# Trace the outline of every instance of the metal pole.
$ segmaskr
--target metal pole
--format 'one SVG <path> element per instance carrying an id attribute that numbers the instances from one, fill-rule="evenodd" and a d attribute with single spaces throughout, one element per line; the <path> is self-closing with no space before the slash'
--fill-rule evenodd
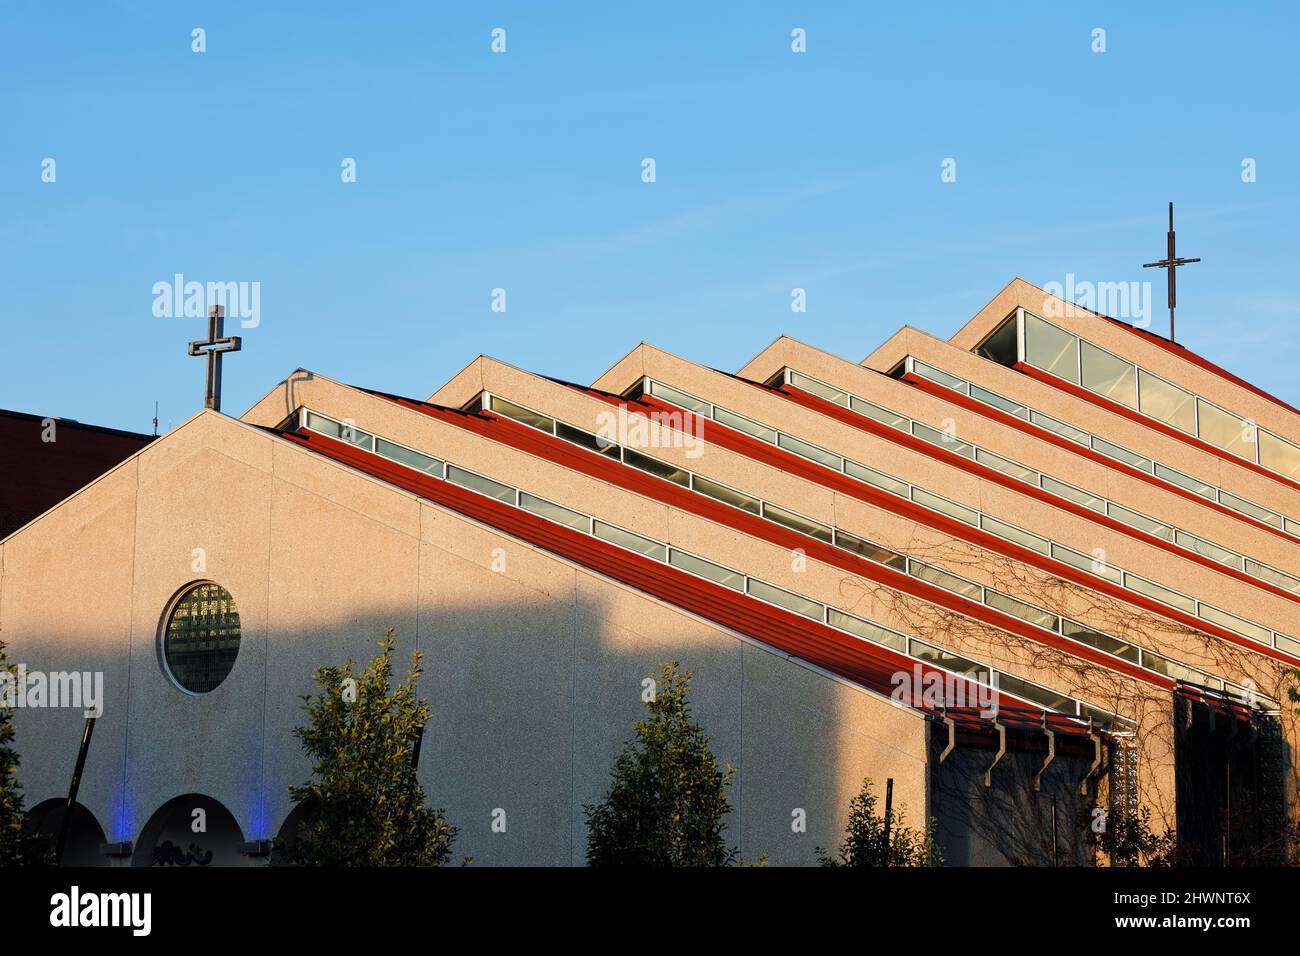
<path id="1" fill-rule="evenodd" d="M 74 808 L 96 718 L 92 716 L 86 718 L 84 729 L 63 815 L 58 832 L 56 846 L 56 865 L 61 865 Z"/>
<path id="2" fill-rule="evenodd" d="M 884 824 L 884 832 L 885 866 L 889 865 L 890 844 L 892 815 L 892 808 L 893 778 L 887 778 Z"/>

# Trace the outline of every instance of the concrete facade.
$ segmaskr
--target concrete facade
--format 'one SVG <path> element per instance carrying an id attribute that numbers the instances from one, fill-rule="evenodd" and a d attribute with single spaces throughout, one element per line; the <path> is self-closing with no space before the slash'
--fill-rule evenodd
<path id="1" fill-rule="evenodd" d="M 30 670 L 103 672 L 105 699 L 80 797 L 110 842 L 161 840 L 156 810 L 195 794 L 228 811 L 244 841 L 274 838 L 291 812 L 287 790 L 310 773 L 292 733 L 315 666 L 366 658 L 387 627 L 395 627 L 399 650 L 426 653 L 422 691 L 434 709 L 419 768 L 427 792 L 461 831 L 455 850 L 483 864 L 582 864 L 586 847 L 582 807 L 601 797 L 615 755 L 641 713 L 640 681 L 672 658 L 694 672 L 693 705 L 720 761 L 737 767 L 728 835 L 746 859 L 808 865 L 815 847 L 835 845 L 862 779 L 890 779 L 909 826 L 936 815 L 950 863 L 1038 862 L 1041 801 L 1022 783 L 1045 768 L 1047 714 L 1071 724 L 1059 759 L 1043 779 L 1078 810 L 1118 799 L 1153 809 L 1157 824 L 1196 833 L 1210 825 L 1183 805 L 1190 727 L 1174 719 L 1180 699 L 1221 715 L 1208 733 L 1277 727 L 1280 750 L 1251 794 L 1281 787 L 1285 817 L 1294 817 L 1296 722 L 1284 706 L 1288 670 L 1300 664 L 1300 540 L 1281 516 L 1300 516 L 1300 486 L 973 352 L 1009 315 L 1063 311 L 1059 326 L 1281 435 L 1300 439 L 1298 417 L 1275 401 L 1096 315 L 1081 314 L 1016 279 L 947 343 L 904 328 L 859 365 L 783 337 L 731 376 L 641 344 L 587 388 L 566 385 L 482 356 L 422 402 L 365 392 L 300 369 L 237 420 L 202 412 L 0 544 L 0 639 Z M 730 619 L 696 612 L 664 590 L 610 576 L 559 547 L 440 502 L 390 459 L 310 436 L 304 409 L 419 452 L 745 576 Z M 1040 715 L 1012 729 L 1012 754 L 1002 763 L 994 715 L 944 750 L 946 710 L 895 702 L 827 651 L 773 640 L 750 617 L 777 614 L 754 581 L 819 606 L 818 628 L 844 613 L 888 631 L 887 653 L 955 673 L 996 670 L 1011 704 Z M 234 671 L 208 694 L 181 691 L 161 661 L 160 636 L 172 598 L 199 579 L 217 581 L 238 603 L 242 636 Z M 1274 527 L 1042 430 L 898 369 L 911 359 L 927 364 L 1278 515 Z M 19 710 L 17 724 L 29 807 L 65 792 L 82 723 L 79 710 Z M 603 436 L 615 410 L 640 421 L 670 409 L 612 459 L 561 441 L 559 425 Z M 1023 848 L 976 819 L 979 807 L 1022 823 Z M 847 536 L 901 557 L 900 572 L 841 543 Z M 647 478 L 631 450 L 688 479 Z M 654 390 L 663 386 L 703 409 L 695 419 Z M 1118 747 L 1138 755 L 1121 788 Z M 890 426 L 852 411 L 864 406 L 898 416 Z M 718 506 L 719 485 L 755 504 Z M 1092 499 L 1086 507 L 1062 496 L 1061 483 Z M 884 477 L 864 484 L 844 460 Z M 493 396 L 527 412 L 494 414 Z M 1066 859 L 1089 858 L 1075 833 Z M 508 822 L 503 834 L 489 826 L 500 809 Z"/>

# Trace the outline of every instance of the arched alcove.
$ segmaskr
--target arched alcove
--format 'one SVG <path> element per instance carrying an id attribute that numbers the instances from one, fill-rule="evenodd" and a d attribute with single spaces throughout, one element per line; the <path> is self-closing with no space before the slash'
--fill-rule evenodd
<path id="1" fill-rule="evenodd" d="M 101 847 L 107 841 L 104 832 L 93 813 L 81 803 L 76 803 L 73 808 L 61 865 L 73 867 L 100 867 L 110 865 L 110 860 L 101 853 Z M 53 798 L 40 802 L 28 812 L 28 821 L 32 828 L 46 836 L 52 849 L 55 845 L 64 816 L 67 801 L 62 798 Z"/>
<path id="2" fill-rule="evenodd" d="M 309 799 L 296 804 L 286 817 L 277 834 L 270 862 L 274 866 L 288 866 L 295 865 L 288 860 L 302 823 L 314 813 L 317 807 L 316 801 Z"/>
<path id="3" fill-rule="evenodd" d="M 139 833 L 132 858 L 132 866 L 143 867 L 155 866 L 204 868 L 212 866 L 247 866 L 251 860 L 240 851 L 245 838 L 234 816 L 218 800 L 199 794 L 186 794 L 171 799 L 157 809 Z"/>

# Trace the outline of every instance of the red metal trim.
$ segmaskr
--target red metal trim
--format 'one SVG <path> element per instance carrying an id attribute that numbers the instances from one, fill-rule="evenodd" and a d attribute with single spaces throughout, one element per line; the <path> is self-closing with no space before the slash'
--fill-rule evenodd
<path id="1" fill-rule="evenodd" d="M 1077 504 L 1010 477 L 995 469 L 911 435 L 861 416 L 838 404 L 795 388 L 784 386 L 770 390 L 805 407 L 857 429 L 877 436 L 1055 507 L 1222 574 L 1300 604 L 1300 596 L 1285 589 L 1214 561 L 1206 556 L 1177 549 L 1164 539 Z"/>
<path id="2" fill-rule="evenodd" d="M 374 393 L 398 404 L 580 472 L 788 549 L 798 548 L 814 558 L 1046 646 L 1054 647 L 1137 679 L 1151 681 L 1150 671 L 1031 625 L 1015 617 L 960 597 L 936 586 L 702 496 L 536 430 L 489 413 L 465 413 L 381 393 Z M 980 545 L 985 538 L 999 552 L 1057 574 L 1056 565 L 1076 582 L 1141 607 L 1271 657 L 1281 654 L 1233 633 L 1082 572 L 953 519 L 933 513 L 835 473 L 827 473 L 828 482 L 814 472 L 821 470 L 799 457 L 713 423 L 714 444 L 751 442 L 772 458 L 767 462 L 901 515 Z M 659 410 L 692 415 L 676 406 L 662 404 Z M 649 405 L 646 399 L 627 404 Z M 618 403 L 618 396 L 601 396 Z"/>
<path id="3" fill-rule="evenodd" d="M 1198 437 L 1192 436 L 1157 420 L 1141 414 L 1123 405 L 1023 362 L 1017 362 L 1011 367 L 1038 381 L 1158 432 L 1166 435 L 1230 463 L 1240 466 L 1294 489 L 1300 490 L 1300 483 L 1249 460 L 1222 450 Z"/>
<path id="4" fill-rule="evenodd" d="M 378 455 L 314 432 L 281 433 L 282 438 L 448 508 L 467 517 L 566 558 L 578 564 L 825 669 L 888 697 L 893 695 L 893 675 L 901 671 L 910 674 L 918 664 L 924 673 L 948 674 L 918 660 L 860 640 L 821 623 L 765 603 L 654 560 L 546 520 L 508 504 L 386 461 Z M 999 707 L 1024 707 L 1023 703 L 998 693 Z M 1170 679 L 1167 684 L 1150 681 L 1172 691 L 1175 683 Z"/>
<path id="5" fill-rule="evenodd" d="M 1115 584 L 951 518 L 933 512 L 813 463 L 794 454 L 647 395 L 631 400 L 577 386 L 571 387 L 614 405 L 625 404 L 630 410 L 682 414 L 685 429 L 696 431 L 704 440 L 832 489 L 961 539 L 1154 613 L 1183 625 L 1293 666 L 1300 667 L 1300 657 L 1294 657 Z"/>
<path id="6" fill-rule="evenodd" d="M 1294 544 L 1296 539 L 1280 529 L 1205 498 L 1166 480 L 1109 457 L 1054 433 L 1049 430 L 967 396 L 913 373 L 907 373 L 900 379 L 937 397 L 1002 424 L 1096 462 L 1121 473 L 1128 475 L 1197 503 L 1204 507 L 1272 534 Z"/>
<path id="7" fill-rule="evenodd" d="M 1139 329 L 1127 323 L 1105 316 L 1100 316 L 1109 322 L 1138 336 L 1149 343 L 1191 363 L 1199 368 L 1236 385 L 1295 414 L 1300 415 L 1300 410 L 1197 354 L 1174 342 L 1143 329 Z"/>

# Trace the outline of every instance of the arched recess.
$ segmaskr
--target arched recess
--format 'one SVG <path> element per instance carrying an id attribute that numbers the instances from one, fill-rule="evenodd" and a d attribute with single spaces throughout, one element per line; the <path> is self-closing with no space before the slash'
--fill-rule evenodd
<path id="1" fill-rule="evenodd" d="M 103 830 L 93 813 L 81 803 L 75 803 L 73 809 L 61 865 L 72 867 L 108 867 L 111 861 L 101 853 L 101 848 L 107 841 Z M 60 827 L 64 818 L 66 798 L 50 798 L 36 805 L 28 813 L 29 826 L 48 838 L 51 848 L 55 847 Z"/>
<path id="2" fill-rule="evenodd" d="M 154 812 L 141 831 L 132 856 L 132 866 L 139 867 L 157 866 L 203 868 L 215 866 L 250 866 L 250 858 L 240 851 L 245 838 L 235 818 L 219 801 L 201 794 L 186 794 L 171 799 Z"/>
<path id="3" fill-rule="evenodd" d="M 295 866 L 289 859 L 296 841 L 299 829 L 304 821 L 314 814 L 319 803 L 310 798 L 296 804 L 286 817 L 277 835 L 270 860 L 271 866 Z"/>

